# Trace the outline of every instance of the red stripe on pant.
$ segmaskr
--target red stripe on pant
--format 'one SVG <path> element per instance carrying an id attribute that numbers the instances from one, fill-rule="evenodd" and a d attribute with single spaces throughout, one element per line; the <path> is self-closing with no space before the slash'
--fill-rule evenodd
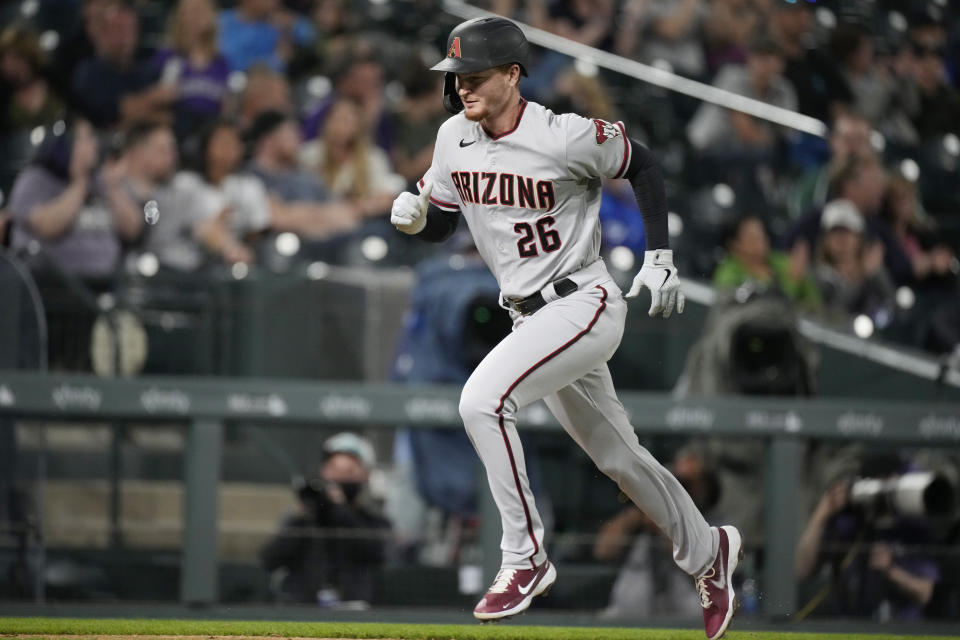
<path id="1" fill-rule="evenodd" d="M 530 367 L 513 382 L 502 396 L 495 412 L 498 416 L 499 427 L 509 458 L 517 491 L 523 507 L 527 526 L 528 534 L 534 545 L 534 552 L 530 558 L 531 568 L 537 568 L 533 558 L 539 552 L 539 544 L 534 533 L 528 505 L 522 490 L 516 463 L 510 443 L 504 426 L 502 410 L 506 399 L 519 383 L 539 367 L 550 360 L 573 344 L 590 331 L 596 323 L 606 306 L 607 292 L 602 286 L 596 286 L 602 293 L 601 303 L 594 316 L 586 328 L 562 345 Z"/>

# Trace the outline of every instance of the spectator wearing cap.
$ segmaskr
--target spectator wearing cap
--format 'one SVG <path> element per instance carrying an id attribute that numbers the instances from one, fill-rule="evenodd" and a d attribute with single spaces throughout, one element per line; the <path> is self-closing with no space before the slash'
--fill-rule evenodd
<path id="1" fill-rule="evenodd" d="M 865 225 L 863 217 L 853 202 L 843 199 L 837 199 L 828 203 L 824 208 L 821 220 L 822 233 L 817 245 L 814 272 L 816 281 L 827 309 L 839 316 L 865 314 L 876 320 L 882 314 L 889 314 L 893 307 L 894 288 L 884 266 L 884 250 L 881 241 L 869 241 L 864 237 Z"/>
<path id="2" fill-rule="evenodd" d="M 373 447 L 366 439 L 345 431 L 327 440 L 322 448 L 322 460 L 316 477 L 296 486 L 297 511 L 283 520 L 279 531 L 261 548 L 260 557 L 266 571 L 283 573 L 275 594 L 280 601 L 327 604 L 350 601 L 372 602 L 376 576 L 386 559 L 390 522 L 370 508 L 367 490 L 370 474 L 376 463 Z"/>
<path id="3" fill-rule="evenodd" d="M 174 105 L 174 128 L 178 137 L 182 139 L 202 128 L 204 124 L 224 113 L 228 104 L 229 90 L 228 86 L 229 66 L 225 58 L 218 53 L 218 28 L 216 8 L 212 0 L 180 0 L 170 15 L 166 46 L 160 49 L 154 57 L 153 63 L 159 71 L 161 83 L 176 88 L 176 101 Z"/>
<path id="4" fill-rule="evenodd" d="M 877 222 L 877 216 L 883 203 L 887 180 L 887 175 L 878 158 L 873 153 L 852 155 L 834 168 L 828 187 L 828 199 L 841 199 L 851 202 L 857 211 L 866 221 L 866 228 L 870 236 L 880 236 L 888 243 L 885 232 Z M 821 234 L 821 220 L 823 209 L 819 207 L 813 209 L 797 220 L 784 236 L 784 246 L 788 248 L 795 246 L 799 242 L 805 243 L 809 248 L 815 247 Z"/>
<path id="5" fill-rule="evenodd" d="M 296 46 L 311 42 L 314 38 L 314 30 L 309 21 L 283 9 L 278 0 L 240 0 L 235 9 L 224 9 L 219 16 L 220 38 L 220 50 L 229 63 L 232 70 L 245 71 L 256 63 L 261 63 L 278 72 L 284 72 Z"/>
<path id="6" fill-rule="evenodd" d="M 854 111 L 843 111 L 833 121 L 828 139 L 830 151 L 829 160 L 807 171 L 795 185 L 788 204 L 791 217 L 798 219 L 813 208 L 821 209 L 829 198 L 831 179 L 850 158 L 856 156 L 871 156 L 875 153 L 871 144 L 872 127 L 868 117 Z"/>
<path id="7" fill-rule="evenodd" d="M 43 75 L 45 57 L 35 33 L 22 27 L 9 26 L 0 33 L 0 133 L 19 130 L 25 130 L 51 123 L 65 117 L 65 104 Z"/>
<path id="8" fill-rule="evenodd" d="M 358 226 L 359 214 L 350 203 L 336 201 L 323 185 L 317 174 L 300 169 L 298 163 L 301 140 L 299 126 L 294 118 L 278 111 L 269 111 L 259 114 L 246 134 L 253 156 L 248 167 L 251 173 L 261 180 L 272 197 L 287 205 L 286 210 L 287 215 L 301 217 L 302 221 L 301 229 L 316 237 L 353 230 Z"/>

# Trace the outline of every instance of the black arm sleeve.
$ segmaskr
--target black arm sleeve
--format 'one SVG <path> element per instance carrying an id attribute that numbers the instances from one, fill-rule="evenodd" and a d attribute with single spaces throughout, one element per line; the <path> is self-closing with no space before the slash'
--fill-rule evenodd
<path id="1" fill-rule="evenodd" d="M 441 209 L 433 204 L 429 204 L 427 212 L 427 221 L 423 230 L 415 236 L 429 242 L 433 242 L 438 243 L 447 240 L 454 232 L 457 228 L 460 216 L 460 211 L 450 212 Z"/>
<path id="2" fill-rule="evenodd" d="M 631 159 L 629 167 L 624 175 L 630 182 L 633 187 L 636 199 L 642 215 L 646 239 L 646 250 L 669 249 L 669 239 L 667 225 L 667 209 L 665 185 L 659 165 L 650 150 L 642 144 L 631 139 Z"/>

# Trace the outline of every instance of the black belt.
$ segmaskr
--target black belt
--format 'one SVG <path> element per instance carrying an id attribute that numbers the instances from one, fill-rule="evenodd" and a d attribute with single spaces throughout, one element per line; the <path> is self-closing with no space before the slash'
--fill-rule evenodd
<path id="1" fill-rule="evenodd" d="M 514 310 L 523 315 L 529 315 L 535 312 L 544 306 L 546 302 L 540 291 L 529 296 L 518 300 L 514 299 L 505 299 L 506 303 Z M 553 283 L 556 294 L 560 297 L 565 297 L 578 289 L 578 285 L 569 278 L 563 278 Z"/>

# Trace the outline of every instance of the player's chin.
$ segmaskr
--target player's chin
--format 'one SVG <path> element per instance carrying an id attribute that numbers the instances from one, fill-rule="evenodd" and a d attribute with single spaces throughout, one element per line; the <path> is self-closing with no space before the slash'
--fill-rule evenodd
<path id="1" fill-rule="evenodd" d="M 477 102 L 473 102 L 471 103 L 464 103 L 464 114 L 467 119 L 473 121 L 481 121 L 486 115 L 486 110 Z"/>

